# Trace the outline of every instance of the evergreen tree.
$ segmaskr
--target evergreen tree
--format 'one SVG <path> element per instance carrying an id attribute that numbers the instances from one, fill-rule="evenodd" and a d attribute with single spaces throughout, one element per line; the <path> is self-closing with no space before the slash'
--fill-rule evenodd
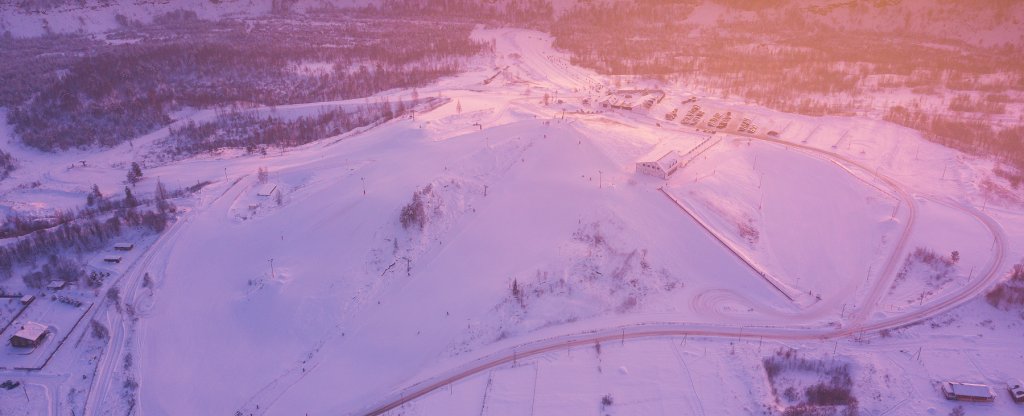
<path id="1" fill-rule="evenodd" d="M 143 178 L 143 173 L 140 167 L 137 162 L 132 162 L 132 166 L 127 174 L 127 178 L 128 182 L 134 185 Z"/>
<path id="2" fill-rule="evenodd" d="M 139 205 L 137 200 L 132 193 L 129 187 L 125 186 L 125 197 L 124 202 L 127 207 L 133 208 Z"/>
<path id="3" fill-rule="evenodd" d="M 98 202 L 104 197 L 95 183 L 92 187 L 91 192 L 87 196 L 87 206 L 91 206 Z"/>

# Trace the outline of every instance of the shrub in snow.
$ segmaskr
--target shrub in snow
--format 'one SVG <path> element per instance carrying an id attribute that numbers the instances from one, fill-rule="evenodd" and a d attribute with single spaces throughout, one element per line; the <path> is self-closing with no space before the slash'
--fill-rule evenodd
<path id="1" fill-rule="evenodd" d="M 90 321 L 91 333 L 94 338 L 99 339 L 106 339 L 109 335 L 109 331 L 106 326 L 99 322 L 94 319 Z"/>
<path id="2" fill-rule="evenodd" d="M 508 293 L 494 308 L 501 318 L 496 325 L 494 336 L 498 339 L 519 334 L 540 327 L 559 324 L 604 314 L 618 313 L 623 314 L 643 309 L 646 299 L 682 287 L 682 282 L 665 268 L 657 267 L 656 259 L 649 259 L 647 249 L 631 248 L 621 241 L 625 225 L 615 220 L 603 222 L 582 223 L 569 237 L 560 249 L 562 255 L 551 263 L 538 269 L 531 275 L 510 276 Z M 485 337 L 492 334 L 471 334 L 475 337 Z"/>
<path id="3" fill-rule="evenodd" d="M 759 239 L 759 231 L 754 226 L 752 220 L 748 218 L 746 222 L 738 222 L 737 224 L 740 237 L 744 239 L 749 243 L 753 245 L 757 243 Z"/>
<path id="4" fill-rule="evenodd" d="M 956 268 L 956 263 L 960 260 L 959 251 L 953 251 L 948 258 L 938 254 L 933 250 L 922 247 L 917 247 L 912 253 L 908 255 L 902 268 L 893 283 L 892 287 L 893 289 L 912 275 L 923 277 L 926 284 L 931 287 L 936 288 L 941 286 L 951 281 Z"/>
<path id="5" fill-rule="evenodd" d="M 415 225 L 421 230 L 424 228 L 428 220 L 424 199 L 430 196 L 432 192 L 432 185 L 429 184 L 421 190 L 413 193 L 412 201 L 402 209 L 400 216 L 400 222 L 406 230 Z"/>
<path id="6" fill-rule="evenodd" d="M 31 288 L 41 288 L 53 280 L 62 280 L 68 282 L 76 282 L 84 273 L 81 265 L 76 261 L 55 255 L 50 255 L 48 261 L 39 269 L 23 275 L 22 279 L 26 285 Z"/>
<path id="7" fill-rule="evenodd" d="M 849 365 L 845 363 L 800 357 L 795 350 L 783 348 L 774 355 L 762 360 L 771 388 L 777 399 L 784 399 L 783 404 L 790 404 L 782 414 L 787 415 L 832 415 L 836 413 L 836 406 L 845 406 L 843 414 L 857 414 L 858 402 L 852 391 L 853 383 Z M 805 387 L 798 382 L 799 378 L 784 375 L 792 372 L 810 374 L 817 377 L 817 381 Z"/>
<path id="8" fill-rule="evenodd" d="M 986 301 L 994 307 L 1005 310 L 1008 310 L 1015 307 L 1019 308 L 1024 305 L 1024 263 L 1014 265 L 1010 273 L 1009 279 L 995 286 L 990 292 L 986 294 Z"/>

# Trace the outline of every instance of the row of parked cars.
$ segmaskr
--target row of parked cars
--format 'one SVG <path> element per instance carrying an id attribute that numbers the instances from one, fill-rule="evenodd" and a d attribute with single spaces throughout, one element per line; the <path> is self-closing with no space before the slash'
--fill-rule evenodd
<path id="1" fill-rule="evenodd" d="M 673 121 L 678 115 L 678 110 L 679 109 L 675 108 L 673 110 L 665 115 L 665 119 L 669 121 Z"/>
<path id="2" fill-rule="evenodd" d="M 694 104 L 682 118 L 680 123 L 684 125 L 695 126 L 701 122 L 705 114 L 700 105 Z M 714 129 L 725 129 L 729 124 L 733 116 L 731 112 L 715 113 L 706 123 L 707 127 Z M 743 118 L 737 130 L 742 133 L 755 134 L 758 130 L 758 126 L 754 124 L 750 118 Z M 665 115 L 666 120 L 671 121 L 678 117 L 678 109 L 674 109 Z M 688 99 L 682 102 L 685 103 L 695 101 L 695 97 L 692 101 Z M 699 131 L 714 132 L 714 130 L 708 130 L 698 129 Z M 774 137 L 778 137 L 776 132 Z"/>
<path id="3" fill-rule="evenodd" d="M 725 112 L 724 116 L 719 113 L 715 113 L 712 117 L 707 123 L 708 127 L 715 127 L 719 129 L 723 129 L 726 128 L 731 120 L 732 116 L 731 112 Z"/>
<path id="4" fill-rule="evenodd" d="M 681 122 L 682 124 L 687 125 L 694 126 L 702 119 L 705 114 L 699 105 L 693 105 L 687 113 L 683 118 Z"/>
<path id="5" fill-rule="evenodd" d="M 751 134 L 755 134 L 758 128 L 757 126 L 753 124 L 749 118 L 743 118 L 740 125 L 737 131 Z"/>

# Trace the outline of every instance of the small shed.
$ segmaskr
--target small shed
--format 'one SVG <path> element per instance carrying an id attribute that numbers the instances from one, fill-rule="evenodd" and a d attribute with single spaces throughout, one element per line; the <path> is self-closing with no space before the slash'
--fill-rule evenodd
<path id="1" fill-rule="evenodd" d="M 968 401 L 989 402 L 994 401 L 995 395 L 993 391 L 989 386 L 982 384 L 955 382 L 946 381 L 942 383 L 942 392 L 946 399 L 951 400 Z"/>
<path id="2" fill-rule="evenodd" d="M 48 332 L 48 327 L 42 324 L 30 321 L 25 323 L 10 339 L 11 346 L 25 348 L 37 347 L 42 341 Z"/>
<path id="3" fill-rule="evenodd" d="M 260 187 L 259 191 L 258 191 L 257 195 L 263 197 L 267 197 L 271 196 L 276 189 L 276 184 L 268 183 Z"/>
<path id="4" fill-rule="evenodd" d="M 55 291 L 63 289 L 67 284 L 67 282 L 63 280 L 53 280 L 48 283 L 46 287 L 51 290 L 55 290 Z"/>
<path id="5" fill-rule="evenodd" d="M 680 167 L 680 158 L 678 152 L 674 151 L 669 151 L 659 158 L 652 161 L 641 161 L 636 163 L 636 172 L 666 179 Z"/>
<path id="6" fill-rule="evenodd" d="M 118 243 L 114 245 L 114 249 L 116 250 L 123 251 L 129 251 L 133 249 L 134 248 L 134 244 L 130 243 Z"/>
<path id="7" fill-rule="evenodd" d="M 103 261 L 109 263 L 119 263 L 124 259 L 120 256 L 107 256 L 105 257 L 104 257 Z"/>
<path id="8" fill-rule="evenodd" d="M 35 300 L 35 296 L 31 295 L 25 295 L 20 298 L 20 303 L 23 305 L 27 305 L 34 301 Z"/>

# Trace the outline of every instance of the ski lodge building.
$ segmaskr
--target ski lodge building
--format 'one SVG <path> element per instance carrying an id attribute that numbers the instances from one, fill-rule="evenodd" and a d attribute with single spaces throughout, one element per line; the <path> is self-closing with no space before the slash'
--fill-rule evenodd
<path id="1" fill-rule="evenodd" d="M 955 382 L 951 382 L 947 381 L 942 383 L 942 392 L 946 399 L 951 400 L 967 401 L 988 402 L 994 401 L 995 395 L 992 389 L 988 386 L 983 384 L 979 384 Z"/>
<path id="2" fill-rule="evenodd" d="M 29 321 L 27 322 L 9 339 L 12 346 L 22 348 L 29 348 L 39 346 L 48 332 L 48 328 L 45 325 Z"/>
<path id="3" fill-rule="evenodd" d="M 636 172 L 664 179 L 666 179 L 680 167 L 680 157 L 678 152 L 673 150 L 666 153 L 658 159 L 651 161 L 641 161 L 636 163 Z"/>

